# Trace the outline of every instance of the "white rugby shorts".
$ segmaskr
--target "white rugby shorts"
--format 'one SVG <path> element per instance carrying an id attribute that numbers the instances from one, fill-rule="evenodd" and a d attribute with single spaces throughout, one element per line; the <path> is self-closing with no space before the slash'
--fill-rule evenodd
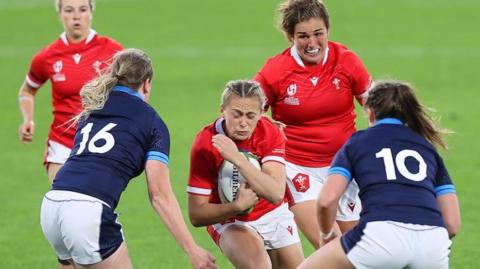
<path id="1" fill-rule="evenodd" d="M 375 269 L 394 268 L 427 269 L 425 268 L 445 269 L 449 269 L 449 257 L 451 242 L 448 236 L 447 230 L 443 227 L 423 225 L 409 224 L 391 221 L 373 221 L 363 225 L 359 225 L 350 231 L 341 238 L 342 246 L 348 258 L 357 269 Z"/>
<path id="2" fill-rule="evenodd" d="M 316 168 L 300 166 L 286 161 L 286 167 L 287 183 L 295 204 L 307 201 L 316 200 L 326 179 L 329 167 L 322 167 Z M 361 202 L 359 196 L 358 197 L 359 188 L 354 179 L 349 184 L 345 192 L 339 201 L 336 219 L 340 221 L 354 221 L 359 220 L 359 216 L 361 211 Z"/>
<path id="3" fill-rule="evenodd" d="M 51 163 L 64 164 L 68 158 L 71 152 L 71 149 L 65 146 L 64 145 L 49 139 L 47 142 L 47 148 L 45 156 L 45 163 Z"/>
<path id="4" fill-rule="evenodd" d="M 117 220 L 117 215 L 105 202 L 93 197 L 79 193 L 67 191 L 53 190 L 46 193 L 43 200 L 41 208 L 41 226 L 44 234 L 60 260 L 68 260 L 72 259 L 75 263 L 86 265 L 97 263 L 107 258 L 116 251 L 124 239 L 121 225 Z"/>
<path id="5" fill-rule="evenodd" d="M 243 221 L 235 220 L 231 222 L 221 224 L 221 222 L 207 227 L 208 232 L 218 246 L 221 235 L 225 230 L 228 227 L 232 225 L 238 225 L 246 227 L 256 232 L 263 239 L 264 245 L 266 250 L 270 250 L 277 249 L 292 245 L 300 242 L 298 231 L 293 214 L 288 208 L 288 203 L 281 204 L 282 205 L 267 213 L 255 221 Z"/>

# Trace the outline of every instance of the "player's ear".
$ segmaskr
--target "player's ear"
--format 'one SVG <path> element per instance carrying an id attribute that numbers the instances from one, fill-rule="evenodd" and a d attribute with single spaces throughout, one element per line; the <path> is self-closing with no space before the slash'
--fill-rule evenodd
<path id="1" fill-rule="evenodd" d="M 289 42 L 293 44 L 294 41 L 292 40 L 294 39 L 293 35 L 289 34 L 286 34 L 286 36 Z"/>
<path id="2" fill-rule="evenodd" d="M 367 107 L 366 109 L 365 107 L 365 113 L 366 111 L 368 121 L 368 125 L 371 126 L 375 123 L 376 119 L 374 110 L 371 108 Z"/>
<path id="3" fill-rule="evenodd" d="M 143 84 L 142 84 L 140 89 L 143 96 L 144 95 L 146 98 L 144 99 L 148 100 L 148 98 L 150 95 L 151 90 L 152 86 L 152 80 L 150 79 L 146 79 Z"/>

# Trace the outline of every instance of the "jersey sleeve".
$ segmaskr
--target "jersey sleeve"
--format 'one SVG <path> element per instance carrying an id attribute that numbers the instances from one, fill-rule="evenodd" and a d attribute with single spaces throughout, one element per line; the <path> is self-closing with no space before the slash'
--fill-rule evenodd
<path id="1" fill-rule="evenodd" d="M 284 164 L 286 163 L 285 158 L 285 139 L 279 128 L 270 122 L 266 122 L 266 128 L 268 128 L 268 132 L 266 132 L 269 142 L 265 151 L 265 153 L 261 161 L 262 164 L 269 161 L 275 161 Z M 266 118 L 265 121 L 269 121 Z"/>
<path id="2" fill-rule="evenodd" d="M 455 187 L 451 179 L 447 170 L 441 157 L 437 155 L 437 161 L 438 165 L 437 172 L 435 176 L 434 186 L 434 190 L 437 197 L 445 194 L 452 193 L 456 193 Z"/>
<path id="3" fill-rule="evenodd" d="M 198 135 L 193 144 L 191 149 L 190 162 L 190 167 L 188 183 L 187 190 L 188 193 L 196 195 L 201 195 L 210 196 L 214 188 L 215 179 L 218 175 L 217 171 L 215 167 L 215 161 L 211 153 L 206 146 L 203 140 L 204 136 Z"/>
<path id="4" fill-rule="evenodd" d="M 365 98 L 368 90 L 371 85 L 372 81 L 372 77 L 368 72 L 366 68 L 358 56 L 355 53 L 351 52 L 346 56 L 347 65 L 346 65 L 349 70 L 352 86 L 352 93 L 363 106 L 363 101 Z"/>
<path id="5" fill-rule="evenodd" d="M 253 79 L 258 82 L 266 97 L 264 111 L 268 111 L 268 109 L 274 101 L 274 97 L 272 85 L 269 84 L 263 73 L 263 69 L 262 69 L 255 75 Z"/>
<path id="6" fill-rule="evenodd" d="M 157 115 L 155 115 L 153 122 L 151 131 L 150 135 L 151 139 L 151 143 L 147 152 L 147 160 L 157 160 L 164 163 L 164 164 L 168 165 L 169 161 L 170 145 L 170 137 L 168 129 L 166 125 L 162 119 Z"/>
<path id="7" fill-rule="evenodd" d="M 350 145 L 349 141 L 347 141 L 336 154 L 332 162 L 332 164 L 328 171 L 328 175 L 337 174 L 344 176 L 348 181 L 352 181 L 352 168 L 353 170 L 351 159 L 349 158 L 348 149 L 350 148 L 349 144 Z"/>
<path id="8" fill-rule="evenodd" d="M 30 67 L 30 68 L 26 77 L 26 83 L 31 87 L 37 89 L 41 87 L 49 78 L 47 73 L 46 72 L 44 62 L 44 50 L 43 50 L 39 52 L 33 57 Z"/>

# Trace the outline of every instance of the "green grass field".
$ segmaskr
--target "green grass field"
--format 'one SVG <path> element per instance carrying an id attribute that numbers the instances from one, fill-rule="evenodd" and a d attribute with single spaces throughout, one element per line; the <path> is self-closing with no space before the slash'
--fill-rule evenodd
<path id="1" fill-rule="evenodd" d="M 480 82 L 478 75 L 480 57 L 478 27 L 480 23 L 480 2 L 476 0 L 411 0 L 395 1 L 373 0 L 326 1 L 331 15 L 331 39 L 346 44 L 357 53 L 375 78 L 396 78 L 412 82 L 418 89 L 418 94 L 425 104 L 435 108 L 443 126 L 456 132 L 448 138 L 451 150 L 442 152 L 452 177 L 456 183 L 462 211 L 463 227 L 452 248 L 451 267 L 457 269 L 480 268 L 480 263 L 474 258 L 479 256 L 480 216 L 476 211 L 480 190 L 479 186 L 480 146 L 476 136 L 479 129 L 480 105 L 476 95 Z M 186 217 L 186 185 L 188 173 L 190 144 L 197 131 L 216 117 L 219 111 L 219 94 L 227 80 L 252 77 L 268 57 L 277 53 L 288 45 L 280 32 L 276 30 L 274 16 L 278 0 L 212 0 L 194 1 L 98 0 L 93 27 L 100 33 L 113 37 L 128 47 L 136 47 L 145 50 L 153 59 L 155 70 L 154 87 L 151 102 L 169 125 L 172 138 L 171 161 L 171 175 L 175 191 Z M 55 13 L 52 0 L 0 0 L 0 74 L 4 98 L 0 99 L 1 117 L 0 140 L 0 268 L 55 268 L 56 264 L 54 253 L 43 236 L 39 224 L 39 210 L 42 196 L 50 188 L 42 164 L 45 140 L 51 118 L 50 89 L 47 84 L 38 92 L 35 119 L 37 126 L 34 143 L 25 146 L 18 141 L 17 132 L 21 119 L 18 109 L 17 93 L 27 71 L 31 57 L 36 51 L 56 38 L 62 30 Z M 130 252 L 135 268 L 188 268 L 188 260 L 156 216 L 148 201 L 145 180 L 142 176 L 131 182 L 118 207 Z M 196 240 L 216 255 L 219 268 L 233 268 L 213 243 L 204 229 L 196 229 L 190 226 Z M 359 115 L 359 127 L 365 127 L 364 118 Z M 311 254 L 312 248 L 304 243 L 306 254 Z"/>

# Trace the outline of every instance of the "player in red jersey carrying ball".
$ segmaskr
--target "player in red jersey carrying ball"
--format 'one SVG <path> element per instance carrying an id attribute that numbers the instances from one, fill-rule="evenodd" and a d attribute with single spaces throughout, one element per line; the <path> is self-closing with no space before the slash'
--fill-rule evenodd
<path id="1" fill-rule="evenodd" d="M 326 173 L 335 153 L 355 130 L 354 97 L 361 105 L 372 80 L 365 67 L 357 56 L 343 45 L 328 40 L 330 28 L 329 17 L 325 4 L 318 0 L 288 0 L 280 5 L 279 12 L 281 16 L 280 27 L 292 45 L 279 54 L 269 59 L 253 79 L 259 82 L 267 97 L 267 108 L 271 106 L 273 119 L 286 124 L 285 133 L 287 138 L 286 145 L 286 156 L 287 182 L 292 195 L 294 204 L 291 208 L 295 215 L 296 222 L 308 239 L 315 247 L 319 247 L 319 229 L 315 214 L 315 201 L 326 177 Z M 359 217 L 361 206 L 358 197 L 358 186 L 350 183 L 351 187 L 340 201 L 339 211 L 336 217 L 341 229 L 345 231 L 354 226 Z"/>
<path id="2" fill-rule="evenodd" d="M 258 84 L 254 81 L 240 80 L 227 83 L 222 96 L 221 117 L 200 131 L 192 145 L 190 171 L 188 184 L 190 220 L 194 226 L 206 226 L 212 238 L 236 268 L 296 268 L 304 258 L 292 212 L 288 208 L 285 196 L 286 181 L 284 161 L 285 139 L 277 127 L 263 116 L 264 95 Z M 240 186 L 235 201 L 228 203 L 221 203 L 219 195 L 217 177 L 224 159 L 236 166 L 247 182 Z M 254 166 L 242 152 L 248 152 L 256 156 L 261 165 L 261 170 Z M 251 212 L 245 213 L 251 206 L 255 206 Z"/>

